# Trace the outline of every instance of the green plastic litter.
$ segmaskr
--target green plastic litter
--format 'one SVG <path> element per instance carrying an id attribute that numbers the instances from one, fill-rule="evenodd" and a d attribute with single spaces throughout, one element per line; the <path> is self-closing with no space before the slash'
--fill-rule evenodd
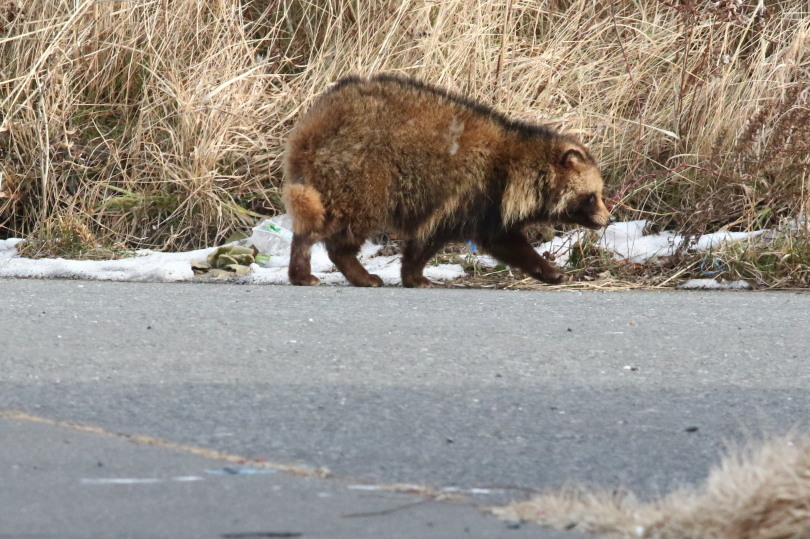
<path id="1" fill-rule="evenodd" d="M 206 260 L 193 260 L 191 264 L 196 273 L 204 273 L 210 277 L 226 277 L 236 275 L 246 275 L 250 273 L 249 265 L 255 262 L 255 251 L 251 248 L 244 247 L 237 245 L 227 245 L 218 248 L 209 254 Z"/>
<path id="2" fill-rule="evenodd" d="M 208 261 L 212 268 L 223 268 L 229 265 L 237 264 L 244 265 L 249 265 L 254 262 L 254 251 L 249 248 L 236 245 L 227 245 L 218 248 L 208 255 Z"/>

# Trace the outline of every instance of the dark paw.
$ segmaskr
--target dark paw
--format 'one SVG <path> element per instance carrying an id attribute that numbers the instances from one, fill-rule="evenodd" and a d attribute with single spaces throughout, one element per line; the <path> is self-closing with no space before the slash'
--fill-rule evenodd
<path id="1" fill-rule="evenodd" d="M 349 280 L 353 286 L 362 287 L 380 287 L 384 286 L 383 280 L 377 275 L 373 274 L 368 274 L 362 277 Z"/>
<path id="2" fill-rule="evenodd" d="M 313 275 L 310 274 L 305 276 L 294 276 L 290 275 L 290 281 L 293 285 L 304 286 L 315 286 L 320 284 L 319 279 Z"/>
<path id="3" fill-rule="evenodd" d="M 539 279 L 549 284 L 560 284 L 566 280 L 566 276 L 564 272 L 557 270 L 546 272 L 539 276 Z"/>
<path id="4" fill-rule="evenodd" d="M 558 284 L 564 282 L 566 279 L 566 274 L 554 266 L 546 268 L 539 268 L 529 274 L 539 280 L 549 284 Z"/>
<path id="5" fill-rule="evenodd" d="M 430 280 L 423 276 L 413 277 L 403 278 L 403 286 L 407 288 L 429 288 L 433 287 L 433 283 Z"/>

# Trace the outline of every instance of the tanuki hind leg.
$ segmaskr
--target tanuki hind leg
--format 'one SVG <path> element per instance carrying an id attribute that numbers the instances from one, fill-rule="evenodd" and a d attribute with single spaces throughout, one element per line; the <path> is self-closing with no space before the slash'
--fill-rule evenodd
<path id="1" fill-rule="evenodd" d="M 425 241 L 412 239 L 406 242 L 403 250 L 401 276 L 403 286 L 409 288 L 425 288 L 432 287 L 433 283 L 423 275 L 424 268 L 427 263 L 436 253 L 442 244 L 434 239 Z"/>
<path id="2" fill-rule="evenodd" d="M 324 241 L 329 257 L 338 269 L 352 285 L 360 287 L 378 287 L 383 286 L 383 281 L 379 276 L 369 273 L 362 265 L 356 257 L 363 242 L 358 240 L 345 229 L 323 240 Z"/>
<path id="3" fill-rule="evenodd" d="M 310 262 L 311 254 L 311 247 L 315 243 L 315 239 L 311 236 L 294 234 L 291 244 L 291 250 L 290 261 L 288 269 L 288 274 L 290 282 L 295 285 L 311 286 L 318 285 L 320 282 L 317 277 L 311 274 L 311 266 Z"/>
<path id="4" fill-rule="evenodd" d="M 496 236 L 483 242 L 482 246 L 489 254 L 505 263 L 518 268 L 535 278 L 551 284 L 561 283 L 565 278 L 565 274 L 536 252 L 522 233 L 518 232 L 508 232 Z"/>

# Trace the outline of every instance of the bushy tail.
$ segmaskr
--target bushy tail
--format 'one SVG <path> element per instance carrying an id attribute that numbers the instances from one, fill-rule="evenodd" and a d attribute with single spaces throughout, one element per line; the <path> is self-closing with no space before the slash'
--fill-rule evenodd
<path id="1" fill-rule="evenodd" d="M 312 187 L 307 185 L 294 183 L 285 185 L 282 192 L 282 198 L 287 212 L 293 216 L 293 233 L 301 235 L 316 235 L 323 232 L 325 217 L 325 209 L 322 203 L 320 193 Z"/>

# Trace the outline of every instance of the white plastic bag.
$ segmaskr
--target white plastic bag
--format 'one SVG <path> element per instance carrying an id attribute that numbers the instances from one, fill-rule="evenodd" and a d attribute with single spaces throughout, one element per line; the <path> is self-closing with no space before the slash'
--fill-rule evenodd
<path id="1" fill-rule="evenodd" d="M 253 228 L 252 236 L 247 240 L 258 249 L 260 253 L 274 257 L 289 257 L 292 238 L 293 237 L 292 226 L 292 217 L 286 214 L 281 214 L 265 220 L 261 222 Z"/>

